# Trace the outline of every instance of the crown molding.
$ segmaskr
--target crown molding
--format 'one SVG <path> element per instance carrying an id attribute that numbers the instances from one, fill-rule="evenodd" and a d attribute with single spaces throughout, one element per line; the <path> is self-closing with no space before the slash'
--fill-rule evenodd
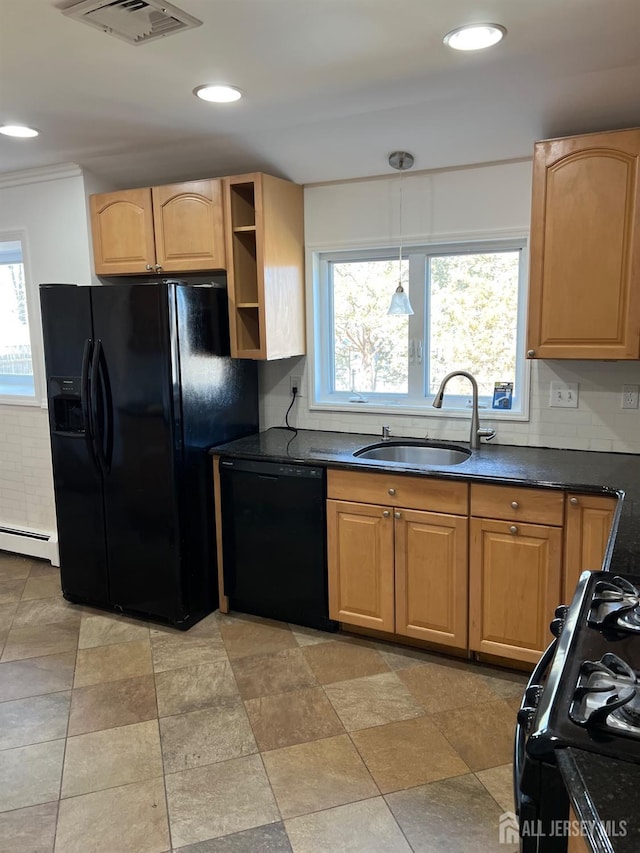
<path id="1" fill-rule="evenodd" d="M 0 189 L 26 185 L 74 177 L 81 177 L 83 173 L 81 168 L 77 164 L 71 163 L 63 163 L 53 165 L 0 174 Z"/>

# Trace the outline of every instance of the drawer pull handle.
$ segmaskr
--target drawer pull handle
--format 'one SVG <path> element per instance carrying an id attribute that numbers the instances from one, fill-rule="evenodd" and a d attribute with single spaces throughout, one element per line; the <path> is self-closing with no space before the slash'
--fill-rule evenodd
<path id="1" fill-rule="evenodd" d="M 511 534 L 517 534 L 518 530 L 518 527 L 514 525 L 510 526 L 509 530 Z"/>
<path id="2" fill-rule="evenodd" d="M 512 509 L 517 510 L 519 507 L 519 503 L 516 501 L 512 501 L 511 504 Z"/>
<path id="3" fill-rule="evenodd" d="M 577 497 L 571 497 L 570 500 L 570 504 L 574 506 L 577 506 L 579 502 Z"/>
<path id="4" fill-rule="evenodd" d="M 399 519 L 403 516 L 401 516 L 401 512 L 397 511 L 394 513 L 394 517 L 397 519 Z"/>
<path id="5" fill-rule="evenodd" d="M 396 494 L 396 490 L 393 488 L 389 488 L 388 490 L 388 494 L 391 496 L 395 496 Z"/>
<path id="6" fill-rule="evenodd" d="M 390 511 L 386 510 L 384 510 L 382 514 L 384 518 L 386 518 L 390 517 Z"/>

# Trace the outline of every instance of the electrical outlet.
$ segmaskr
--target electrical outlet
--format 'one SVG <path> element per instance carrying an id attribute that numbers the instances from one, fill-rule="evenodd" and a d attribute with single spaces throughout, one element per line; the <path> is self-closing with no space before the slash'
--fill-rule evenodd
<path id="1" fill-rule="evenodd" d="M 302 376 L 295 376 L 291 375 L 290 378 L 290 393 L 293 394 L 294 386 L 297 390 L 296 393 L 296 397 L 303 397 L 302 380 Z"/>
<path id="2" fill-rule="evenodd" d="M 622 394 L 622 402 L 621 407 L 624 409 L 635 409 L 639 408 L 640 386 L 638 385 L 623 385 Z"/>
<path id="3" fill-rule="evenodd" d="M 578 408 L 578 401 L 579 383 L 550 382 L 550 395 L 549 406 L 553 407 Z"/>

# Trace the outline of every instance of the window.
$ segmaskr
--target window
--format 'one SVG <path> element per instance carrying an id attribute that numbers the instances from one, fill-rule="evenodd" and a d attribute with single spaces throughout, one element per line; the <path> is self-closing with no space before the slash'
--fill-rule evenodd
<path id="1" fill-rule="evenodd" d="M 23 402 L 34 403 L 36 399 L 36 391 L 32 357 L 31 336 L 29 322 L 29 306 L 28 291 L 25 279 L 25 269 L 23 253 L 23 241 L 15 235 L 12 239 L 0 239 L 0 402 Z"/>
<path id="2" fill-rule="evenodd" d="M 315 405 L 371 409 L 393 406 L 411 411 L 429 406 L 444 376 L 455 369 L 472 373 L 478 382 L 481 407 L 493 409 L 495 383 L 514 383 L 510 410 L 504 411 L 505 399 L 498 403 L 491 416 L 523 417 L 525 395 L 524 324 L 525 302 L 525 241 L 509 242 L 423 247 L 408 250 L 400 268 L 398 256 L 393 250 L 327 253 L 317 254 L 314 396 Z M 466 410 L 471 404 L 471 390 L 468 380 L 460 376 L 447 385 L 444 408 Z M 400 276 L 415 313 L 410 316 L 387 316 L 387 310 Z"/>

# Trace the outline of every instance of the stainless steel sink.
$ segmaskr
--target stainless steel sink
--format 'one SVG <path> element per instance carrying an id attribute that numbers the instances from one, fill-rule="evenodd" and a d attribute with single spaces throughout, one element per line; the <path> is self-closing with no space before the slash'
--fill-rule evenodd
<path id="1" fill-rule="evenodd" d="M 393 442 L 386 442 L 366 447 L 356 452 L 354 456 L 364 459 L 420 465 L 431 465 L 450 466 L 460 464 L 468 460 L 472 452 L 464 448 L 449 446 L 438 446 L 422 444 Z"/>

